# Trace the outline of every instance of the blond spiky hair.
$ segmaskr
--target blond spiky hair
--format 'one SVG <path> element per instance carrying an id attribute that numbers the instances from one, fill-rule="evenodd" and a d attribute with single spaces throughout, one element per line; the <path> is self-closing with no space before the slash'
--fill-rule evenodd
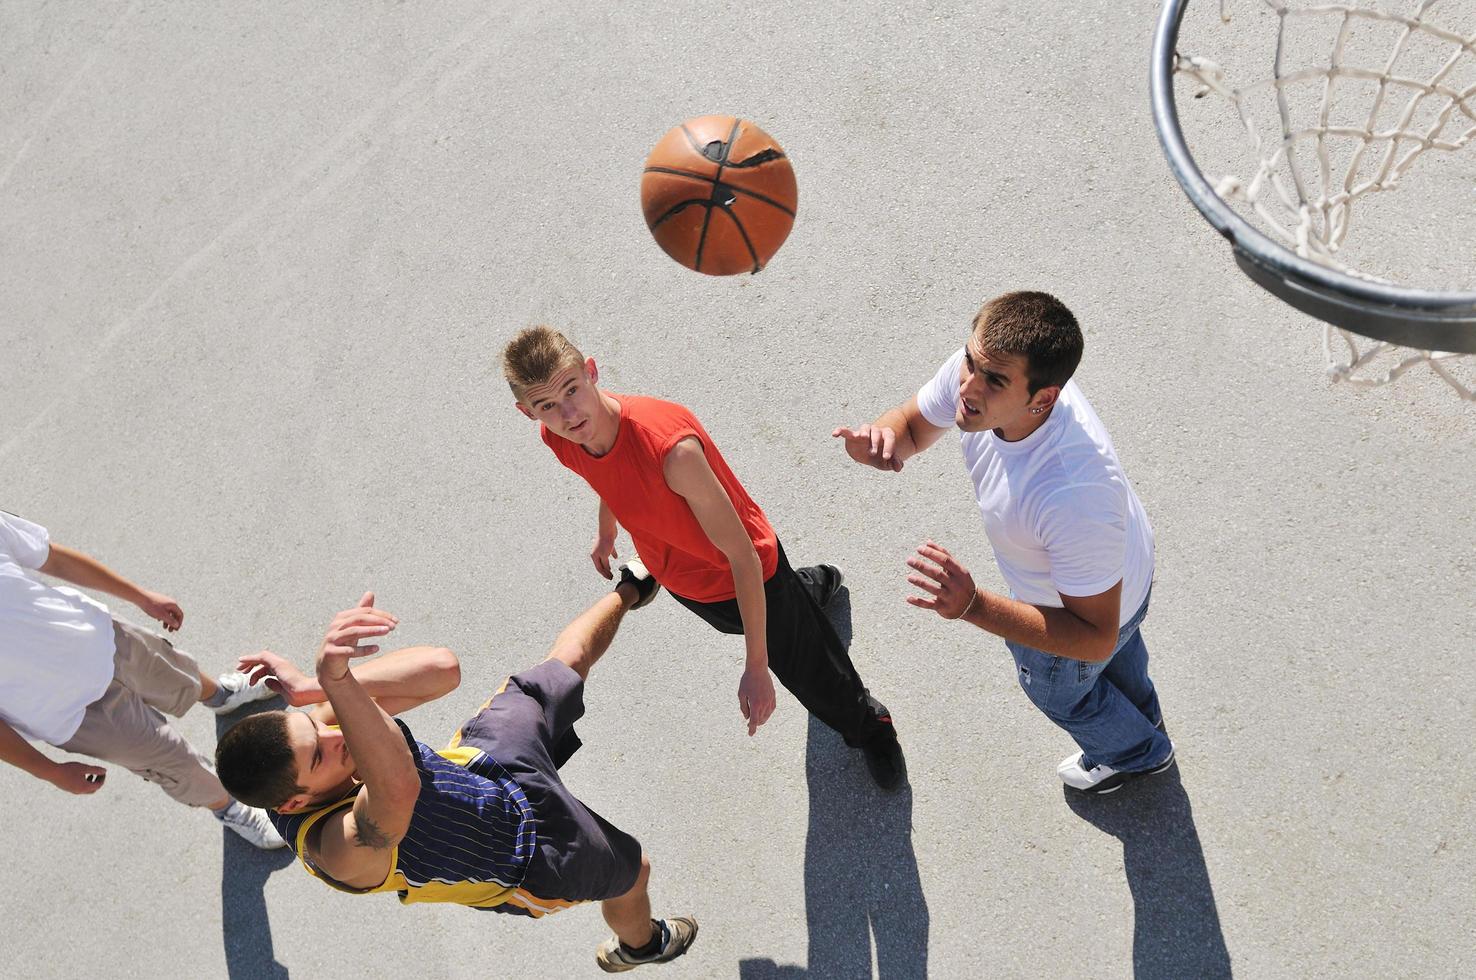
<path id="1" fill-rule="evenodd" d="M 564 368 L 582 366 L 585 360 L 584 355 L 561 333 L 546 325 L 539 325 L 522 330 L 504 349 L 502 359 L 504 375 L 514 395 L 520 400 L 527 388 L 546 382 Z"/>

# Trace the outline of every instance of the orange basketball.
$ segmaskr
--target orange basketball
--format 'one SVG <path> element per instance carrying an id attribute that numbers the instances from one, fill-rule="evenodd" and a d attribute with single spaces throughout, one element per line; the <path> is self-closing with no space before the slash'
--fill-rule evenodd
<path id="1" fill-rule="evenodd" d="M 750 122 L 730 116 L 700 116 L 666 132 L 647 158 L 641 184 L 642 207 L 648 225 L 659 247 L 682 265 L 708 275 L 729 275 L 762 270 L 790 233 L 797 208 L 797 186 L 792 167 L 782 148 L 768 134 Z"/>

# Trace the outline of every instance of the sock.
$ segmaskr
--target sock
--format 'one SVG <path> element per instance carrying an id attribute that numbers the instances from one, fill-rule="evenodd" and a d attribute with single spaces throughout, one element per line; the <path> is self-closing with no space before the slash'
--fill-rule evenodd
<path id="1" fill-rule="evenodd" d="M 664 944 L 665 930 L 663 923 L 657 920 L 652 920 L 653 930 L 652 937 L 647 944 L 639 948 L 633 948 L 621 942 L 621 947 L 627 954 L 640 959 L 644 959 L 656 956 L 660 953 Z"/>
<path id="2" fill-rule="evenodd" d="M 239 801 L 232 799 L 226 806 L 218 810 L 211 811 L 212 815 L 218 820 L 223 822 L 228 818 L 240 815 L 244 808 Z"/>
<path id="3" fill-rule="evenodd" d="M 217 679 L 217 688 L 214 694 L 202 702 L 206 707 L 218 707 L 224 704 L 232 692 L 224 682 L 224 677 Z"/>

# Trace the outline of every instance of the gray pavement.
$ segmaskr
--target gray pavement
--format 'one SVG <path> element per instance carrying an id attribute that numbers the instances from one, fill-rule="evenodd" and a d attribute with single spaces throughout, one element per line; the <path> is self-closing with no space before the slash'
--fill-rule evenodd
<path id="1" fill-rule="evenodd" d="M 1319 328 L 1249 284 L 1167 175 L 1147 112 L 1146 63 L 1155 4 L 978 2 L 811 4 L 62 4 L 9 0 L 0 24 L 0 503 L 185 606 L 180 643 L 214 670 L 263 645 L 306 661 L 329 617 L 369 587 L 401 618 L 400 641 L 450 645 L 463 659 L 463 689 L 406 719 L 428 742 L 448 734 L 505 675 L 540 658 L 557 629 L 607 587 L 589 565 L 596 502 L 513 410 L 494 356 L 517 327 L 552 321 L 601 362 L 607 386 L 691 404 L 775 524 L 793 560 L 839 563 L 850 586 L 838 613 L 860 671 L 894 713 L 910 762 L 910 788 L 890 797 L 872 789 L 859 759 L 782 693 L 774 720 L 749 740 L 733 703 L 743 649 L 665 599 L 630 617 L 590 684 L 584 748 L 564 771 L 575 792 L 642 840 L 653 859 L 656 908 L 699 916 L 700 942 L 663 977 L 1459 977 L 1473 974 L 1471 672 L 1476 415 L 1427 376 L 1364 392 L 1323 380 Z M 1069 741 L 1026 703 L 1001 642 L 905 606 L 904 558 L 926 536 L 952 547 L 985 585 L 999 584 L 952 438 L 891 477 L 853 468 L 828 433 L 902 400 L 955 348 L 985 297 L 1018 287 L 1050 288 L 1078 312 L 1088 335 L 1080 382 L 1104 419 L 1157 531 L 1157 586 L 1145 633 L 1180 762 L 1173 773 L 1098 801 L 1066 796 L 1053 772 Z M 8 767 L 0 773 L 6 975 L 128 977 L 591 976 L 604 925 L 592 907 L 535 922 L 337 894 L 120 772 L 95 797 L 71 798 Z M 802 204 L 793 236 L 761 276 L 714 280 L 683 271 L 649 240 L 636 200 L 640 162 L 666 127 L 706 111 L 748 115 L 783 142 L 795 162 Z M 197 745 L 214 747 L 216 718 L 198 711 L 180 723 Z"/>

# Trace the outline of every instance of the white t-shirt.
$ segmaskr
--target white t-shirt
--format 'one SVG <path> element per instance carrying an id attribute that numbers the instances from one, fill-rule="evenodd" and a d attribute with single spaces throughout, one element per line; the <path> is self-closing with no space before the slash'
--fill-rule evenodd
<path id="1" fill-rule="evenodd" d="M 1098 595 L 1122 579 L 1121 620 L 1124 624 L 1146 601 L 1153 575 L 1153 533 L 1145 513 L 1120 466 L 1108 434 L 1074 380 L 1065 385 L 1045 424 L 1025 438 L 1012 443 L 996 437 L 992 430 L 960 433 L 964 463 L 975 485 L 976 499 L 1001 573 L 1016 599 L 1036 605 L 1062 607 L 1061 595 L 1076 597 Z M 954 425 L 964 352 L 961 347 L 916 394 L 922 416 L 935 426 Z"/>
<path id="2" fill-rule="evenodd" d="M 50 552 L 49 535 L 45 528 L 0 510 L 0 718 L 25 737 L 58 745 L 70 740 L 80 726 L 86 707 L 105 693 L 114 675 L 115 642 L 112 616 L 104 606 L 70 588 L 49 585 L 30 572 L 44 564 Z"/>

